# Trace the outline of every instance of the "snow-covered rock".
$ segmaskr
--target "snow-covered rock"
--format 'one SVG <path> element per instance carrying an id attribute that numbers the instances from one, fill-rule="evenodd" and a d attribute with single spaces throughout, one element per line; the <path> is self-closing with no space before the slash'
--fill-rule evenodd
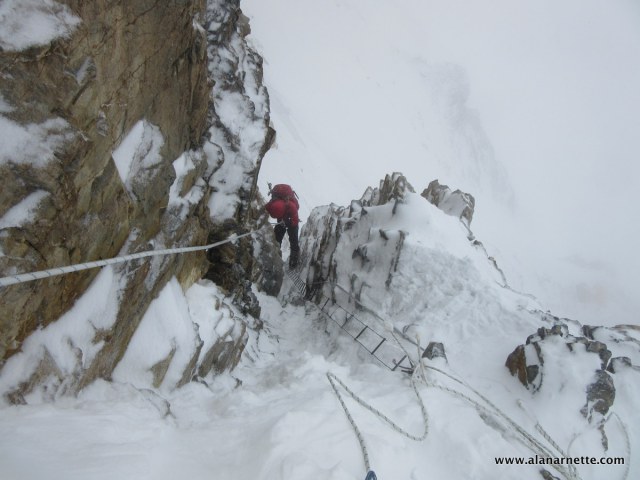
<path id="1" fill-rule="evenodd" d="M 585 358 L 584 353 L 590 353 L 597 357 L 596 365 L 591 374 L 582 379 L 586 384 L 582 387 L 586 393 L 585 403 L 581 411 L 591 421 L 594 411 L 605 417 L 614 402 L 615 396 L 615 386 L 612 378 L 607 369 L 612 355 L 605 344 L 582 336 L 578 337 L 571 335 L 566 324 L 557 323 L 551 328 L 540 327 L 536 333 L 528 337 L 524 345 L 520 345 L 511 353 L 507 359 L 506 365 L 512 375 L 517 376 L 521 383 L 535 392 L 545 387 L 544 380 L 547 373 L 551 376 L 573 375 L 575 369 L 568 369 L 562 372 L 564 363 L 572 359 L 577 363 L 595 363 Z M 565 354 L 555 346 L 564 343 L 566 347 Z M 549 373 L 556 369 L 561 371 Z M 558 354 L 566 358 L 558 358 Z M 547 345 L 553 345 L 548 350 Z"/>
<path id="2" fill-rule="evenodd" d="M 193 380 L 204 380 L 211 373 L 219 373 L 235 366 L 246 343 L 248 322 L 238 310 L 224 301 L 225 293 L 208 281 L 197 282 L 184 293 L 177 279 L 173 277 L 154 299 L 131 335 L 123 355 L 109 376 L 110 380 L 131 384 L 138 388 L 170 391 Z M 22 351 L 8 359 L 0 376 L 0 390 L 7 401 L 18 404 L 38 404 L 76 393 L 86 373 L 106 351 L 111 351 L 109 344 L 117 343 L 122 331 L 117 331 L 117 317 L 120 307 L 118 303 L 125 281 L 110 267 L 106 267 L 98 276 L 90 288 L 62 318 L 33 334 L 23 343 Z"/>
<path id="3" fill-rule="evenodd" d="M 468 226 L 470 226 L 473 216 L 475 205 L 475 200 L 473 196 L 458 189 L 453 191 L 446 185 L 441 185 L 438 180 L 433 180 L 421 194 L 423 197 L 446 213 L 458 217 Z"/>
<path id="4" fill-rule="evenodd" d="M 402 273 L 396 275 L 408 241 L 411 245 L 409 249 L 412 255 L 416 248 L 423 250 L 446 248 L 446 252 L 464 263 L 469 261 L 469 255 L 482 264 L 481 271 L 495 282 L 502 283 L 503 277 L 492 260 L 487 258 L 483 249 L 475 249 L 477 242 L 467 231 L 468 224 L 451 219 L 448 231 L 431 231 L 430 227 L 434 222 L 433 206 L 418 195 L 403 175 L 396 173 L 385 177 L 377 188 L 368 188 L 360 199 L 352 202 L 349 208 L 332 205 L 315 209 L 303 229 L 301 237 L 303 248 L 311 260 L 307 273 L 308 284 L 326 284 L 325 288 L 330 289 L 332 298 L 336 296 L 336 287 L 342 288 L 355 299 L 369 298 L 378 306 L 383 299 L 379 296 L 378 283 L 384 278 L 384 290 L 388 292 L 396 278 L 403 278 Z M 419 244 L 423 244 L 425 236 L 429 241 L 423 248 L 415 247 L 409 239 L 412 235 L 420 237 Z"/>

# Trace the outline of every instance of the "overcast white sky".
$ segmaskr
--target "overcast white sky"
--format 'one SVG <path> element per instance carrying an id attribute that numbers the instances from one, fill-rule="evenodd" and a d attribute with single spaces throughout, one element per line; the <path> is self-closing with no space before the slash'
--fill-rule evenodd
<path id="1" fill-rule="evenodd" d="M 640 188 L 640 3 L 633 0 L 492 1 L 434 0 L 337 0 L 320 2 L 308 0 L 243 0 L 242 7 L 251 20 L 252 40 L 265 59 L 265 80 L 272 99 L 272 115 L 278 135 L 277 146 L 265 159 L 260 183 L 292 181 L 303 198 L 303 210 L 328 202 L 344 204 L 391 171 L 402 171 L 420 191 L 433 179 L 473 193 L 478 203 L 472 228 L 505 269 L 512 284 L 538 296 L 546 309 L 590 323 L 640 323 L 640 258 L 636 244 L 640 236 L 634 197 Z"/>

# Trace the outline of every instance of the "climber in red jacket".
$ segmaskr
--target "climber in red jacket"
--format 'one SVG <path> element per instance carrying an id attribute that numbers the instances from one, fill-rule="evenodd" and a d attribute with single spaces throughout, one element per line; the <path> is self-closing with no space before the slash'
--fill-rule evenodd
<path id="1" fill-rule="evenodd" d="M 290 247 L 289 268 L 296 268 L 299 260 L 299 253 L 298 230 L 299 219 L 298 214 L 299 206 L 297 195 L 289 185 L 283 184 L 278 184 L 272 187 L 269 183 L 271 199 L 265 207 L 270 216 L 274 218 L 278 221 L 274 229 L 275 236 L 277 241 L 281 245 L 285 232 L 288 233 Z"/>

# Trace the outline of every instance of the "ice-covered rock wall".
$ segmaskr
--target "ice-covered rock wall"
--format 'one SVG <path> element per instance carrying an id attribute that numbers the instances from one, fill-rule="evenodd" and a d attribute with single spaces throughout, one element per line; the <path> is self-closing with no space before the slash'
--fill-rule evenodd
<path id="1" fill-rule="evenodd" d="M 325 290 L 335 296 L 336 285 L 340 291 L 346 289 L 351 296 L 358 300 L 365 294 L 375 303 L 381 301 L 374 293 L 368 295 L 363 293 L 369 290 L 375 293 L 377 287 L 370 282 L 381 282 L 388 292 L 393 281 L 400 258 L 404 253 L 404 241 L 409 231 L 421 232 L 429 226 L 421 222 L 429 222 L 423 217 L 433 208 L 430 203 L 451 216 L 451 211 L 430 198 L 428 203 L 421 198 L 402 174 L 396 173 L 385 177 L 377 188 L 368 187 L 360 199 L 352 201 L 348 208 L 332 205 L 315 209 L 304 228 L 301 237 L 305 255 L 310 257 L 308 276 L 309 283 L 315 285 L 325 285 Z M 500 283 L 504 282 L 503 276 L 481 246 L 469 231 L 467 218 L 459 215 L 456 210 L 451 221 L 455 232 L 452 247 L 461 255 L 473 252 L 488 263 L 487 272 Z M 446 246 L 447 238 L 439 238 L 440 245 Z M 473 198 L 467 194 L 461 194 L 468 198 Z M 455 218 L 460 218 L 461 222 L 456 222 Z"/>
<path id="2" fill-rule="evenodd" d="M 0 275 L 4 276 L 101 259 L 145 250 L 206 244 L 210 240 L 259 227 L 262 219 L 255 186 L 260 164 L 276 133 L 269 127 L 269 100 L 262 82 L 261 58 L 247 46 L 248 25 L 237 1 L 158 2 L 154 1 L 119 2 L 65 0 L 58 2 L 6 2 L 0 38 L 0 136 L 0 173 L 4 182 L 0 197 Z M 228 246 L 210 265 L 204 253 L 161 257 L 125 264 L 101 273 L 96 269 L 0 289 L 0 367 L 18 353 L 33 357 L 28 365 L 39 364 L 2 384 L 15 401 L 34 388 L 49 382 L 51 392 L 64 383 L 70 390 L 81 388 L 97 378 L 110 378 L 126 352 L 150 304 L 174 277 L 184 290 L 207 273 L 244 311 L 259 312 L 247 283 L 258 274 L 254 245 L 262 256 L 270 253 L 269 233 Z M 24 342 L 74 309 L 97 281 L 101 284 L 105 304 L 92 306 L 86 318 L 86 333 L 77 338 L 60 328 L 59 339 L 69 353 L 66 360 L 39 341 Z M 239 349 L 227 357 L 234 360 L 242 350 L 244 328 L 230 327 L 224 337 Z M 207 351 L 202 351 L 178 378 L 188 378 L 196 370 L 205 374 Z M 158 380 L 164 366 L 154 368 Z M 207 345 L 213 352 L 221 346 Z"/>

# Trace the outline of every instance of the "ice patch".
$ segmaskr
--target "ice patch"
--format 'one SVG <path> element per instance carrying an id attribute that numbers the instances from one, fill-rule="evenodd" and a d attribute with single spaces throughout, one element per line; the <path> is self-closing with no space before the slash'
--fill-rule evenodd
<path id="1" fill-rule="evenodd" d="M 116 165 L 119 175 L 129 191 L 131 191 L 133 181 L 140 171 L 153 166 L 161 162 L 160 151 L 164 143 L 164 139 L 158 127 L 144 120 L 139 120 L 131 129 L 112 155 Z"/>
<path id="2" fill-rule="evenodd" d="M 183 193 L 184 187 L 184 181 L 189 174 L 194 171 L 196 167 L 193 161 L 193 157 L 198 154 L 192 151 L 185 152 L 177 159 L 173 163 L 174 170 L 176 173 L 176 177 L 170 188 L 169 195 L 168 207 L 175 208 L 180 219 L 184 220 L 189 211 L 188 206 L 198 204 L 204 195 L 206 188 L 206 183 L 202 178 L 198 178 L 195 182 L 194 186 L 188 191 Z"/>

